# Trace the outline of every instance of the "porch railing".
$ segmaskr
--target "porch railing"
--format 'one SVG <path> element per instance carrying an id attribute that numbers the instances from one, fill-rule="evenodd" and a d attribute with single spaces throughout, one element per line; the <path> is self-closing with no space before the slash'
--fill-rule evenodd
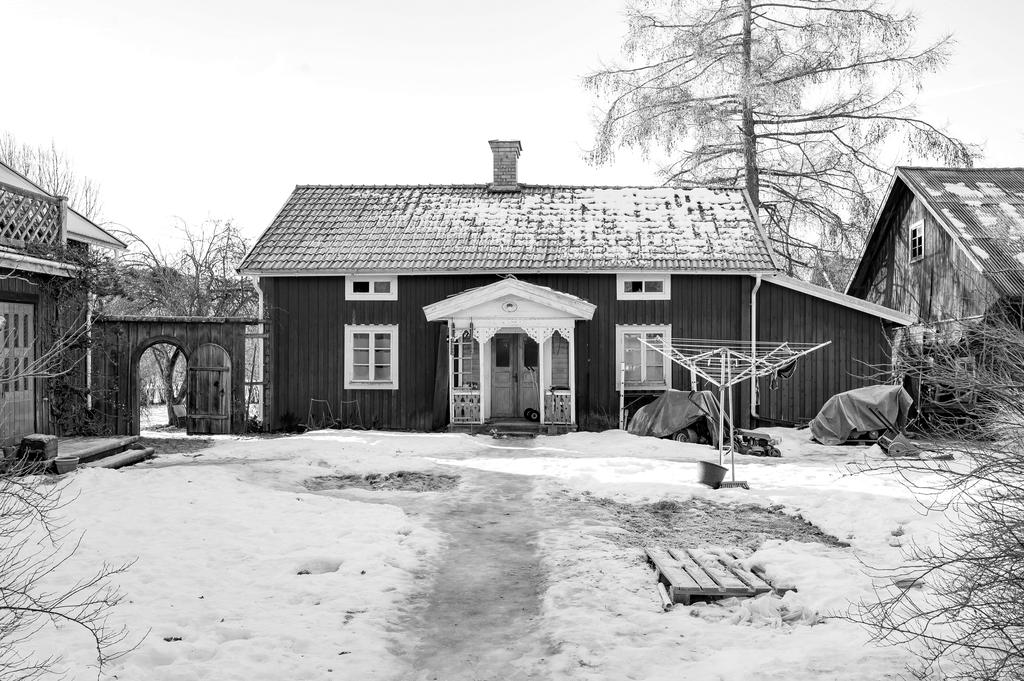
<path id="1" fill-rule="evenodd" d="M 481 398 L 479 389 L 456 388 L 453 392 L 452 398 L 453 404 L 452 423 L 479 423 L 481 419 Z"/>
<path id="2" fill-rule="evenodd" d="M 572 395 L 570 390 L 560 390 L 557 389 L 548 391 L 545 395 L 545 407 L 544 414 L 546 423 L 555 425 L 572 423 Z"/>
<path id="3" fill-rule="evenodd" d="M 67 208 L 65 199 L 53 198 L 0 182 L 0 244 L 9 246 L 22 247 L 28 244 L 56 245 L 63 243 L 65 219 Z"/>

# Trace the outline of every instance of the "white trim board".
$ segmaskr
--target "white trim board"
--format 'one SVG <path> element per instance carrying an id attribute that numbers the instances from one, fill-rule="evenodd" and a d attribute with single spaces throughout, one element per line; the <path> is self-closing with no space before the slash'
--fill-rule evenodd
<path id="1" fill-rule="evenodd" d="M 916 317 L 842 293 L 806 282 L 787 275 L 776 274 L 763 277 L 764 282 L 774 284 L 828 301 L 903 325 L 911 325 L 917 321 Z"/>
<path id="2" fill-rule="evenodd" d="M 424 306 L 423 311 L 428 321 L 440 321 L 461 316 L 460 312 L 506 296 L 516 296 L 564 314 L 573 319 L 591 320 L 597 306 L 573 295 L 513 278 L 508 278 L 483 286 L 467 290 L 440 301 Z"/>
<path id="3" fill-rule="evenodd" d="M 80 269 L 76 266 L 32 256 L 0 251 L 0 269 L 11 269 L 10 273 L 0 272 L 4 276 L 12 276 L 18 271 L 27 271 L 56 276 L 71 277 Z"/>

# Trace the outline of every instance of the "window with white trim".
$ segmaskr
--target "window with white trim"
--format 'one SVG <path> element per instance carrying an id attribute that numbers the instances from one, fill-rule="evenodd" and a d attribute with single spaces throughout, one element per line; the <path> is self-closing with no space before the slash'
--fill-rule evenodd
<path id="1" fill-rule="evenodd" d="M 345 350 L 344 383 L 346 389 L 398 389 L 398 325 L 373 326 L 365 325 L 345 325 Z"/>
<path id="2" fill-rule="evenodd" d="M 915 262 L 922 259 L 924 255 L 924 220 L 919 220 L 910 226 L 909 231 L 909 262 Z"/>
<path id="3" fill-rule="evenodd" d="M 667 274 L 647 274 L 638 273 L 634 274 L 617 274 L 617 300 L 624 300 L 639 299 L 644 300 L 669 300 L 671 296 L 671 276 Z"/>
<path id="4" fill-rule="evenodd" d="M 654 344 L 663 344 L 667 348 L 671 340 L 671 327 L 667 325 L 624 326 L 619 324 L 616 328 L 616 359 L 615 372 L 617 389 L 621 389 L 623 378 L 625 382 L 625 390 L 648 390 L 667 389 L 671 387 L 671 362 L 660 352 L 644 344 L 641 340 Z"/>
<path id="5" fill-rule="evenodd" d="M 397 300 L 398 294 L 398 288 L 397 275 L 351 275 L 345 277 L 346 283 L 346 300 Z"/>
<path id="6" fill-rule="evenodd" d="M 479 389 L 480 385 L 479 369 L 480 365 L 480 352 L 478 342 L 470 336 L 470 332 L 466 331 L 452 342 L 452 366 L 453 382 L 454 388 Z"/>

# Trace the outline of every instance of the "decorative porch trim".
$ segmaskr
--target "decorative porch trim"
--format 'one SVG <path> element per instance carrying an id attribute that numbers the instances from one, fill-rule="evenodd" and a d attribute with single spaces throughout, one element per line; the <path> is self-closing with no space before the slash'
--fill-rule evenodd
<path id="1" fill-rule="evenodd" d="M 596 309 L 596 305 L 570 294 L 526 282 L 510 277 L 489 285 L 467 290 L 440 301 L 424 306 L 423 310 L 428 321 L 440 321 L 458 317 L 461 311 L 507 296 L 513 295 L 539 304 L 559 312 L 572 319 L 591 320 Z M 521 320 L 510 319 L 503 326 L 521 326 Z"/>

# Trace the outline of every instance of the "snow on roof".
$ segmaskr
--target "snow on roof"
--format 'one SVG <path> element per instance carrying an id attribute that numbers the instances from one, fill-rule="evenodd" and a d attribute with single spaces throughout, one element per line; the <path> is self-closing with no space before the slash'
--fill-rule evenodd
<path id="1" fill-rule="evenodd" d="M 982 271 L 995 286 L 1007 294 L 1024 295 L 1024 168 L 928 168 L 900 167 L 897 173 L 938 218 L 965 251 L 978 263 Z"/>
<path id="2" fill-rule="evenodd" d="M 522 185 L 519 192 L 492 192 L 486 185 L 414 186 L 312 186 L 298 186 L 240 266 L 241 272 L 266 274 L 431 271 L 483 271 L 678 269 L 726 271 L 775 271 L 769 248 L 739 189 L 648 187 L 581 187 Z"/>

